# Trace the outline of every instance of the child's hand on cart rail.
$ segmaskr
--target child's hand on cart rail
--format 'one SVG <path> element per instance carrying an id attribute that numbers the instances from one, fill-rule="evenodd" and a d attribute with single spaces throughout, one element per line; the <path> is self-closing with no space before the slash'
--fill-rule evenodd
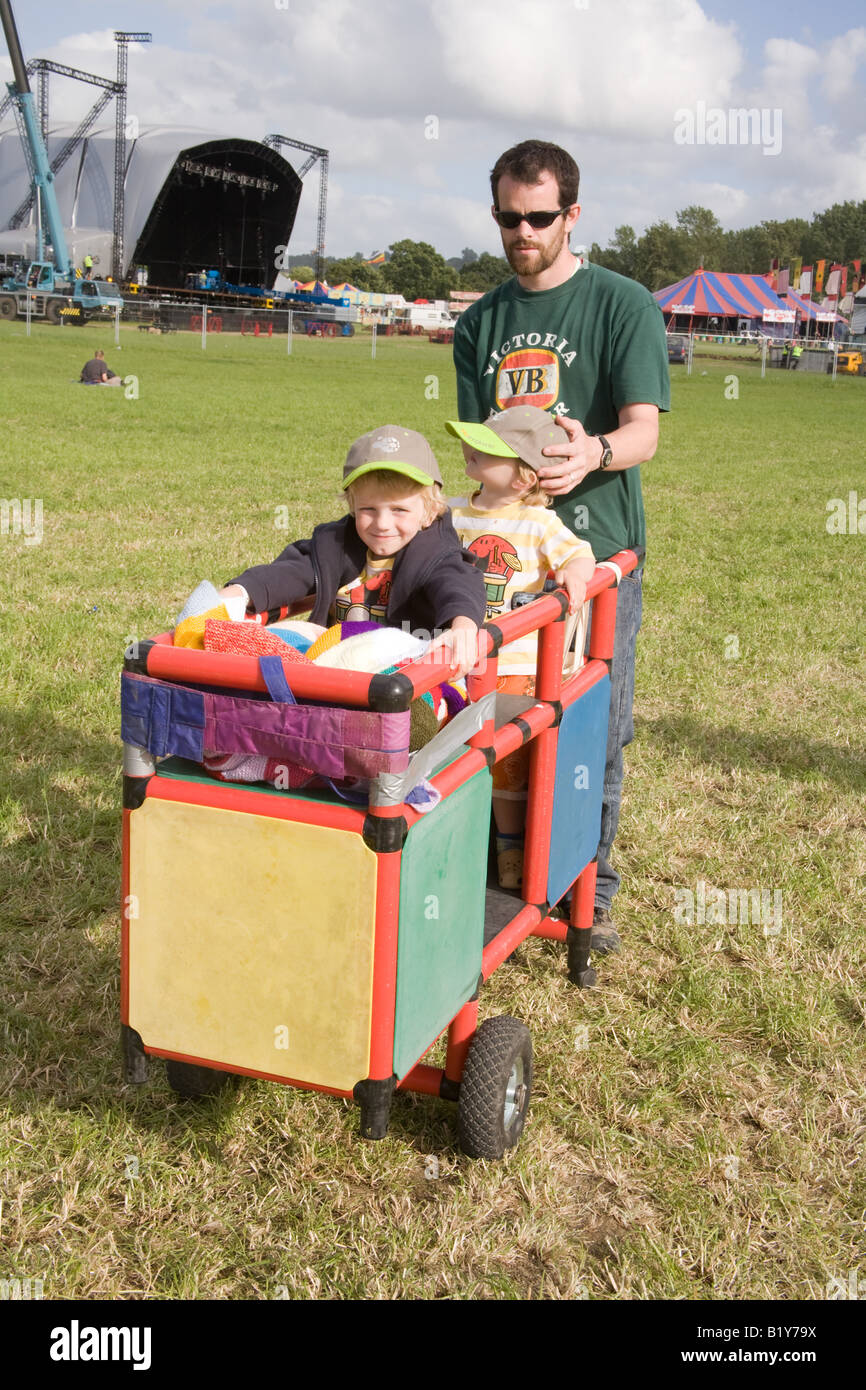
<path id="1" fill-rule="evenodd" d="M 572 561 L 567 565 L 555 572 L 555 580 L 558 585 L 565 588 L 569 597 L 569 614 L 574 615 L 585 601 L 587 585 L 595 570 L 595 560 L 591 557 L 582 557 Z"/>
<path id="2" fill-rule="evenodd" d="M 235 584 L 231 584 L 219 589 L 219 595 L 220 599 L 225 600 L 226 598 L 241 597 L 244 599 L 247 608 L 249 608 L 249 596 L 246 590 L 241 585 Z"/>
<path id="3" fill-rule="evenodd" d="M 432 642 L 425 659 L 430 660 L 443 648 L 449 648 L 451 655 L 450 669 L 453 676 L 464 677 L 479 661 L 479 629 L 472 619 L 458 615 L 452 621 L 452 626 Z M 442 651 L 441 659 L 446 660 L 446 653 Z"/>

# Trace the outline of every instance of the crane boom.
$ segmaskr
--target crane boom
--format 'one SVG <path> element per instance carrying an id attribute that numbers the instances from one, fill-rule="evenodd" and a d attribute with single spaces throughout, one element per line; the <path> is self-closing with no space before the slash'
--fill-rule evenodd
<path id="1" fill-rule="evenodd" d="M 34 184 L 41 198 L 53 251 L 55 269 L 63 277 L 71 277 L 73 271 L 54 185 L 54 175 L 50 166 L 20 45 L 10 0 L 0 0 L 0 12 L 13 72 L 14 81 L 7 86 L 21 116 L 32 168 Z"/>

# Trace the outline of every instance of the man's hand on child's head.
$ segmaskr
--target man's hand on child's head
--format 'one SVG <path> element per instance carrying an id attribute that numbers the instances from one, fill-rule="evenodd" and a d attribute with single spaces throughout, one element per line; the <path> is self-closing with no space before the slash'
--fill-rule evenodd
<path id="1" fill-rule="evenodd" d="M 459 678 L 466 675 L 478 662 L 479 652 L 478 627 L 470 618 L 456 617 L 452 622 L 451 628 L 443 633 L 432 642 L 426 658 L 446 660 L 448 655 L 446 649 L 450 650 L 450 668 L 452 676 Z"/>
<path id="2" fill-rule="evenodd" d="M 575 489 L 588 473 L 598 468 L 602 449 L 594 437 L 586 434 L 580 422 L 569 417 L 554 415 L 554 422 L 566 432 L 570 441 L 566 444 L 547 445 L 542 451 L 549 464 L 538 470 L 538 477 L 543 489 L 551 496 L 562 496 Z"/>

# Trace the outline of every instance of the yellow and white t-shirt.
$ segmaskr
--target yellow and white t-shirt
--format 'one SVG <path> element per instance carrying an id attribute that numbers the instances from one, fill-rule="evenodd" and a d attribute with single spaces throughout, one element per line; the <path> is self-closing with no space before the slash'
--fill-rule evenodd
<path id="1" fill-rule="evenodd" d="M 340 588 L 337 592 L 333 617 L 334 622 L 351 621 L 374 621 L 384 625 L 391 582 L 394 556 L 383 558 L 374 557 L 368 552 L 364 569 L 355 581 Z"/>
<path id="2" fill-rule="evenodd" d="M 541 593 L 550 570 L 557 570 L 574 560 L 593 556 L 589 543 L 577 537 L 564 526 L 553 509 L 525 504 L 519 499 L 494 511 L 478 509 L 469 498 L 449 498 L 453 523 L 462 544 L 477 556 L 484 557 L 488 620 L 511 609 L 512 596 L 519 592 Z M 537 662 L 537 633 L 533 633 L 503 647 L 499 659 L 499 670 L 502 675 L 535 674 Z"/>

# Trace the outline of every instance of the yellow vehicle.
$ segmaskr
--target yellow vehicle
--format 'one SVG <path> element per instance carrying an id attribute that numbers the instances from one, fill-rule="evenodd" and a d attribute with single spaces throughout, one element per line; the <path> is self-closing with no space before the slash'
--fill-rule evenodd
<path id="1" fill-rule="evenodd" d="M 843 352 L 839 352 L 837 356 L 837 372 L 845 372 L 851 374 L 866 375 L 866 367 L 862 351 L 856 350 L 848 350 Z"/>

